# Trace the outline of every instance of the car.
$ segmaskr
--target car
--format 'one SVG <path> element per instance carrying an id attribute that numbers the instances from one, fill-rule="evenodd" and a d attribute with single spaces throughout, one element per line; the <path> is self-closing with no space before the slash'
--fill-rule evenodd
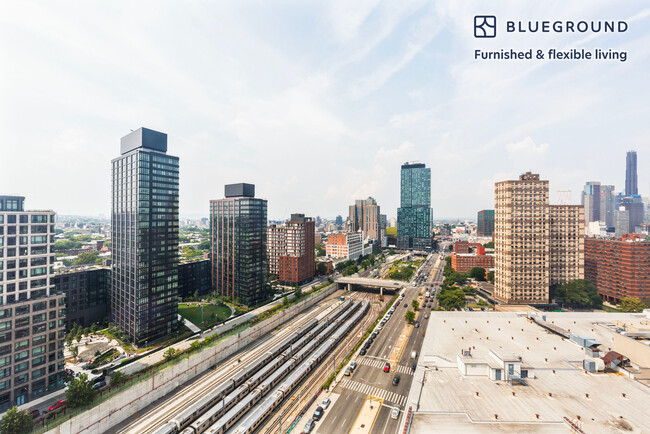
<path id="1" fill-rule="evenodd" d="M 414 325 L 415 328 L 419 328 L 420 326 L 420 324 L 417 320 Z"/>
<path id="2" fill-rule="evenodd" d="M 382 327 L 381 325 L 379 326 L 378 326 L 376 330 L 379 331 L 381 331 Z"/>
<path id="3" fill-rule="evenodd" d="M 407 308 L 408 307 L 406 303 L 402 306 L 405 308 Z"/>
<path id="4" fill-rule="evenodd" d="M 92 389 L 94 390 L 98 390 L 106 386 L 106 382 L 104 381 L 100 381 L 98 382 L 97 382 L 92 385 Z"/>
<path id="5" fill-rule="evenodd" d="M 324 408 L 322 409 L 327 409 L 331 402 L 331 399 L 329 398 L 325 398 L 327 399 L 324 399 L 321 405 Z"/>
<path id="6" fill-rule="evenodd" d="M 397 299 L 399 300 L 395 303 L 395 306 L 399 306 L 400 302 L 401 299 Z"/>
<path id="7" fill-rule="evenodd" d="M 344 373 L 345 376 L 351 376 L 352 372 L 352 370 L 349 366 L 348 369 L 347 367 Z"/>
<path id="8" fill-rule="evenodd" d="M 377 334 L 377 332 L 373 332 L 370 337 L 373 339 L 376 338 Z"/>
<path id="9" fill-rule="evenodd" d="M 429 318 L 429 314 L 428 313 L 424 315 L 424 318 L 427 319 Z"/>
<path id="10" fill-rule="evenodd" d="M 394 419 L 398 419 L 400 411 L 398 407 L 394 407 L 392 411 L 391 412 L 391 418 Z"/>
<path id="11" fill-rule="evenodd" d="M 105 381 L 105 377 L 103 374 L 99 376 L 92 379 L 93 384 L 94 383 L 96 383 L 100 382 Z"/>
<path id="12" fill-rule="evenodd" d="M 384 319 L 380 322 L 380 326 L 384 326 L 386 323 L 387 321 L 388 320 Z"/>
<path id="13" fill-rule="evenodd" d="M 352 361 L 349 366 L 352 370 L 355 370 L 357 366 L 357 363 L 354 361 Z"/>
<path id="14" fill-rule="evenodd" d="M 363 348 L 361 349 L 359 354 L 363 356 L 364 355 L 366 354 L 366 350 L 367 349 Z"/>
<path id="15" fill-rule="evenodd" d="M 383 369 L 384 372 L 390 372 L 391 367 L 390 364 L 391 363 L 386 362 Z"/>
<path id="16" fill-rule="evenodd" d="M 371 343 L 368 341 L 367 340 L 364 346 L 364 349 L 368 350 L 370 347 Z"/>
<path id="17" fill-rule="evenodd" d="M 412 370 L 415 371 L 417 367 L 417 362 L 413 362 L 412 365 Z"/>
<path id="18" fill-rule="evenodd" d="M 56 402 L 56 403 L 49 407 L 48 411 L 53 411 L 64 406 L 66 401 L 67 400 L 63 399 Z"/>
<path id="19" fill-rule="evenodd" d="M 400 377 L 397 373 L 393 378 L 392 382 L 393 386 L 397 386 L 399 384 L 400 380 Z"/>
<path id="20" fill-rule="evenodd" d="M 324 411 L 323 407 L 319 406 L 315 411 L 312 417 L 313 420 L 316 421 L 320 420 L 322 418 Z"/>
<path id="21" fill-rule="evenodd" d="M 305 425 L 303 431 L 303 433 L 309 433 L 313 430 L 315 423 L 316 422 L 312 419 L 309 419 L 307 423 Z"/>
<path id="22" fill-rule="evenodd" d="M 29 410 L 28 411 L 28 412 L 33 419 L 35 419 L 39 417 L 40 416 L 40 412 L 38 409 L 34 408 Z"/>
<path id="23" fill-rule="evenodd" d="M 412 350 L 411 357 L 412 358 L 414 359 L 417 358 L 417 351 L 414 350 L 413 352 Z"/>
<path id="24" fill-rule="evenodd" d="M 431 308 L 431 304 L 430 303 L 426 305 L 428 306 L 426 307 Z"/>

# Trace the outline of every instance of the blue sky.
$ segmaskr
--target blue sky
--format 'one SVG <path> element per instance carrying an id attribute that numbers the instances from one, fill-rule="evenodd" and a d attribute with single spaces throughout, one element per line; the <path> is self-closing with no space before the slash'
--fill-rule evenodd
<path id="1" fill-rule="evenodd" d="M 399 165 L 417 159 L 432 167 L 432 205 L 435 217 L 475 216 L 477 210 L 493 207 L 493 183 L 532 170 L 551 182 L 552 199 L 556 190 L 572 190 L 575 204 L 585 181 L 597 180 L 620 188 L 624 185 L 625 150 L 638 151 L 640 194 L 650 195 L 650 79 L 650 4 L 644 1 L 555 1 L 537 2 L 323 1 L 297 1 L 8 2 L 0 19 L 0 143 L 2 192 L 27 195 L 29 207 L 52 208 L 60 213 L 92 215 L 110 212 L 110 160 L 119 155 L 119 138 L 142 125 L 169 134 L 169 153 L 181 157 L 181 214 L 207 214 L 209 200 L 222 197 L 224 183 L 255 182 L 258 196 L 269 199 L 269 218 L 286 218 L 293 212 L 325 216 L 345 215 L 352 200 L 374 196 L 388 216 L 395 216 L 399 200 Z M 473 16 L 493 13 L 499 20 L 628 20 L 629 30 L 623 34 L 502 34 L 492 40 L 473 39 Z M 490 62 L 473 60 L 473 50 L 574 48 L 627 50 L 628 61 Z"/>

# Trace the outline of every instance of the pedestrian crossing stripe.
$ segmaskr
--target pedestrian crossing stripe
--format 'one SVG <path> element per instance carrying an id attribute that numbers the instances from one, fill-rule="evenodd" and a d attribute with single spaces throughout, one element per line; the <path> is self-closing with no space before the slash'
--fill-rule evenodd
<path id="1" fill-rule="evenodd" d="M 394 405 L 403 406 L 406 404 L 407 398 L 402 395 L 376 387 L 371 386 L 367 384 L 346 379 L 343 379 L 339 384 L 341 387 L 375 397 L 376 397 Z"/>
<path id="2" fill-rule="evenodd" d="M 384 368 L 386 361 L 378 359 L 373 359 L 362 357 L 359 359 L 359 363 L 370 366 L 380 368 Z M 397 365 L 397 372 L 403 374 L 410 375 L 413 373 L 412 368 L 405 366 L 401 365 Z M 395 372 L 395 365 L 391 365 L 391 372 Z"/>

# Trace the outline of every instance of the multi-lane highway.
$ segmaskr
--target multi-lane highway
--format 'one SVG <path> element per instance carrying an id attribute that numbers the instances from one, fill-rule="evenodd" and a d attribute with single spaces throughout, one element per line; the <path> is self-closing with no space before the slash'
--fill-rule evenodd
<path id="1" fill-rule="evenodd" d="M 358 364 L 351 376 L 343 376 L 335 387 L 331 396 L 333 404 L 325 413 L 325 417 L 316 424 L 315 433 L 345 433 L 349 432 L 386 433 L 395 433 L 412 382 L 413 364 L 419 356 L 428 320 L 428 313 L 437 305 L 431 293 L 431 308 L 423 308 L 418 311 L 418 328 L 406 324 L 404 315 L 411 307 L 412 300 L 419 299 L 420 305 L 424 304 L 425 282 L 440 277 L 438 255 L 429 256 L 416 273 L 412 281 L 403 291 L 404 299 L 400 301 L 391 318 L 381 330 L 365 355 L 357 355 L 352 359 Z M 390 417 L 394 408 L 399 408 L 400 414 L 396 418 Z M 399 374 L 400 380 L 397 385 L 392 384 L 395 376 Z M 390 362 L 390 372 L 384 372 L 384 365 Z M 312 415 L 306 414 L 302 424 Z"/>

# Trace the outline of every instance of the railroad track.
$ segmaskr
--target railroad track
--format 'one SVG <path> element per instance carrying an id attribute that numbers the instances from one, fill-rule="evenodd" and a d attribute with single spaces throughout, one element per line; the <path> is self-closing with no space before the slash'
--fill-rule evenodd
<path id="1" fill-rule="evenodd" d="M 332 299 L 328 298 L 318 304 L 310 310 L 302 314 L 291 325 L 282 327 L 273 337 L 273 339 L 265 341 L 261 346 L 255 347 L 254 351 L 248 351 L 241 355 L 234 354 L 206 375 L 184 388 L 166 401 L 143 413 L 134 415 L 137 418 L 135 422 L 118 431 L 120 433 L 126 433 L 149 434 L 154 432 L 168 421 L 181 412 L 195 403 L 209 391 L 221 383 L 236 372 L 248 366 L 260 356 L 283 340 L 291 331 L 295 331 L 311 319 L 333 306 Z M 242 360 L 237 363 L 237 359 Z"/>

